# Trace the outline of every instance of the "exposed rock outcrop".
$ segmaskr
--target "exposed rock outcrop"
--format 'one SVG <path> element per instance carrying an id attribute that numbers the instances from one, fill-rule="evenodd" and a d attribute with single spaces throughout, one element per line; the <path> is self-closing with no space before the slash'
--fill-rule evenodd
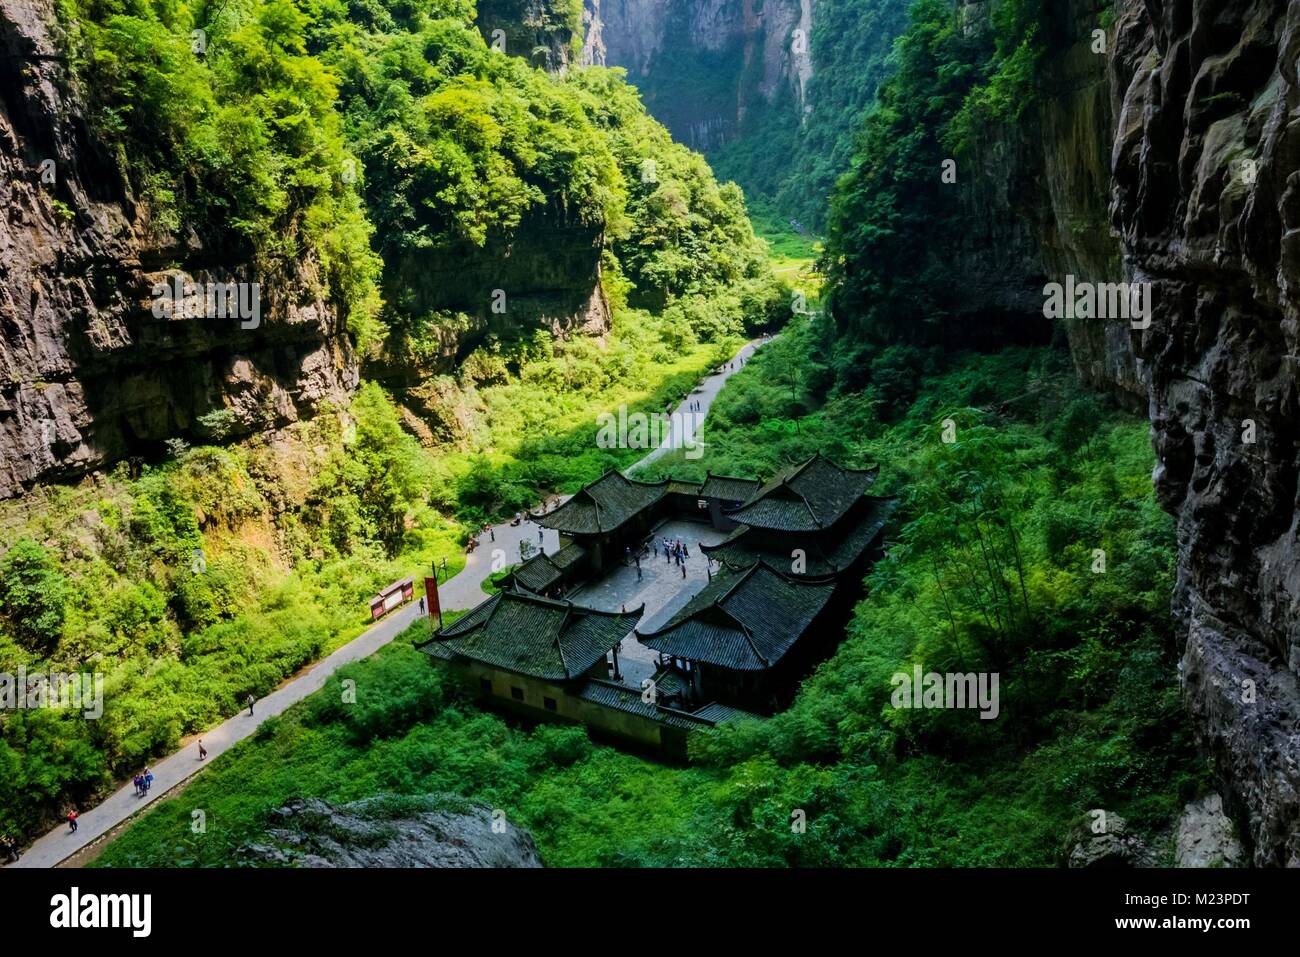
<path id="1" fill-rule="evenodd" d="M 1068 867 L 1078 869 L 1138 868 L 1156 866 L 1156 856 L 1143 837 L 1129 826 L 1125 819 L 1116 814 L 1109 814 L 1105 818 L 1075 827 L 1071 838 L 1072 844 L 1067 857 Z"/>
<path id="2" fill-rule="evenodd" d="M 566 0 L 477 0 L 477 26 L 488 44 L 511 55 L 523 57 L 533 65 L 557 74 L 564 74 L 581 50 L 582 20 L 569 16 L 574 7 Z"/>
<path id="3" fill-rule="evenodd" d="M 409 799 L 394 811 L 392 797 L 382 796 L 339 806 L 315 798 L 291 800 L 271 814 L 275 825 L 266 832 L 270 842 L 243 847 L 242 855 L 249 862 L 315 868 L 375 867 L 398 868 L 510 867 L 536 868 L 542 866 L 531 835 L 483 806 L 454 809 L 408 807 Z"/>
<path id="4" fill-rule="evenodd" d="M 1300 313 L 1300 4 L 1268 0 L 1230 4 L 1211 0 L 1122 0 L 1112 74 L 1120 102 L 1114 148 L 1114 220 L 1123 235 L 1126 264 L 1136 278 L 1154 284 L 1151 328 L 1133 333 L 1136 353 L 1149 375 L 1150 410 L 1158 462 L 1154 478 L 1161 503 L 1176 517 L 1180 549 L 1173 609 L 1185 637 L 1182 671 L 1186 701 L 1202 743 L 1215 760 L 1228 810 L 1246 825 L 1244 836 L 1258 865 L 1300 865 L 1300 501 L 1300 407 L 1297 392 Z"/>
<path id="5" fill-rule="evenodd" d="M 1187 805 L 1178 823 L 1174 837 L 1174 856 L 1176 866 L 1194 868 L 1223 867 L 1240 867 L 1247 863 L 1247 857 L 1237 836 L 1234 825 L 1224 812 L 1221 797 L 1216 793 Z"/>
<path id="6" fill-rule="evenodd" d="M 323 400 L 344 398 L 357 384 L 357 362 L 336 310 L 328 303 L 318 263 L 308 256 L 276 276 L 255 275 L 250 264 L 206 251 L 196 236 L 158 233 L 116 161 L 88 129 L 58 45 L 52 0 L 0 0 L 0 198 L 6 213 L 0 220 L 0 497 L 11 496 L 39 480 L 73 477 L 131 454 L 149 454 L 172 435 L 206 436 L 200 417 L 217 410 L 230 410 L 225 432 L 234 436 L 288 424 L 314 411 Z M 255 329 L 235 318 L 154 317 L 153 284 L 178 275 L 195 283 L 259 283 L 261 312 Z"/>

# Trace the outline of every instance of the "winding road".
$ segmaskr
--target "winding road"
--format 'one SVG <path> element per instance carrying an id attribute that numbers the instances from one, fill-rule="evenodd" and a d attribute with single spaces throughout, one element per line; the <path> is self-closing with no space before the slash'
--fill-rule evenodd
<path id="1" fill-rule="evenodd" d="M 420 617 L 418 604 L 414 602 L 396 611 L 342 647 L 287 680 L 273 692 L 255 702 L 252 715 L 246 710 L 185 743 L 180 750 L 150 766 L 155 779 L 148 795 L 136 796 L 133 786 L 123 786 L 98 805 L 79 814 L 77 831 L 72 833 L 64 823 L 35 841 L 10 868 L 37 868 L 57 866 L 180 785 L 239 742 L 254 734 L 261 724 L 321 688 L 340 667 L 368 657 L 395 638 Z M 500 566 L 519 562 L 519 543 L 526 538 L 537 544 L 539 530 L 548 554 L 559 548 L 558 534 L 526 520 L 519 525 L 497 524 L 474 552 L 469 554 L 464 569 L 440 587 L 440 601 L 446 610 L 469 610 L 485 598 L 481 585 L 492 574 L 494 550 L 502 550 Z M 693 441 L 699 424 L 727 380 L 763 342 L 757 339 L 746 344 L 721 372 L 705 377 L 675 411 L 673 429 L 660 445 L 631 468 L 651 462 L 683 442 Z M 197 741 L 201 739 L 208 752 L 205 761 L 198 758 Z M 693 401 L 700 404 L 692 416 L 689 406 Z M 684 435 L 675 434 L 680 426 Z"/>

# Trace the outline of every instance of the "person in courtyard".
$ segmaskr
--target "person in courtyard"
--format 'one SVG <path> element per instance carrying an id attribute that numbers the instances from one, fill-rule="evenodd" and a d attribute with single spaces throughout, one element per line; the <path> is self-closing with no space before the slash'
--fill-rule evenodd
<path id="1" fill-rule="evenodd" d="M 199 739 L 198 746 L 199 760 L 205 760 L 207 755 L 207 750 L 203 744 L 202 739 Z"/>
<path id="2" fill-rule="evenodd" d="M 70 833 L 76 833 L 78 826 L 78 816 L 75 808 L 70 810 L 67 817 L 70 829 Z"/>
<path id="3" fill-rule="evenodd" d="M 255 700 L 253 694 L 250 693 L 247 697 L 246 702 L 249 716 L 254 716 L 254 704 Z"/>

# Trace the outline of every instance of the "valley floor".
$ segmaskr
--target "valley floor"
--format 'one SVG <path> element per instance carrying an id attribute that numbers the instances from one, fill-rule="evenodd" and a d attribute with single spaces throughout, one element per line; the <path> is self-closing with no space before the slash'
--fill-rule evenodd
<path id="1" fill-rule="evenodd" d="M 263 724 L 320 689 L 343 666 L 368 658 L 420 620 L 418 606 L 413 602 L 401 608 L 331 654 L 300 672 L 255 704 L 252 716 L 246 711 L 203 733 L 179 750 L 149 766 L 155 779 L 150 793 L 142 798 L 128 782 L 99 804 L 79 815 L 76 833 L 61 824 L 34 842 L 12 867 L 27 868 L 54 867 L 96 841 L 204 769 L 198 758 L 197 739 L 203 740 L 209 764 L 238 743 L 254 735 Z M 503 521 L 481 537 L 479 548 L 467 555 L 464 568 L 438 589 L 443 608 L 448 611 L 467 611 L 486 597 L 482 587 L 492 573 L 493 552 L 500 549 L 509 561 L 519 555 L 521 541 L 535 542 L 538 531 L 543 531 L 542 543 L 549 554 L 559 549 L 558 533 L 525 520 L 518 526 Z M 645 584 L 616 575 L 583 591 L 577 601 L 603 608 L 611 602 L 647 603 L 647 613 L 677 609 L 704 583 L 697 574 L 683 590 L 675 575 L 659 576 L 657 564 Z M 722 370 L 706 376 L 675 411 L 684 412 L 688 403 L 697 403 L 697 413 L 704 416 L 729 379 L 762 343 L 757 340 L 745 344 Z M 660 447 L 650 451 L 634 468 L 658 459 L 667 449 L 693 442 L 694 437 L 668 434 Z M 634 649 L 625 668 L 639 683 L 640 667 L 651 659 L 648 651 L 639 656 Z"/>

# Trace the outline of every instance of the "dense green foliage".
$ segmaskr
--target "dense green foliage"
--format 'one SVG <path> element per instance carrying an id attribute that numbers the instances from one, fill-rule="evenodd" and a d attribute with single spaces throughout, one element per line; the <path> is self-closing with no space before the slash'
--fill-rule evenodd
<path id="1" fill-rule="evenodd" d="M 949 314 L 933 235 L 955 214 L 938 174 L 984 123 L 1012 121 L 1031 97 L 1039 53 L 1036 0 L 1005 0 L 993 8 L 993 30 L 963 29 L 948 3 L 919 0 L 832 205 L 827 255 L 833 313 L 801 316 L 734 378 L 710 411 L 703 460 L 665 456 L 649 475 L 769 474 L 818 450 L 849 466 L 882 465 L 877 490 L 900 496 L 887 558 L 874 567 L 836 653 L 804 681 L 792 707 L 773 718 L 695 735 L 691 768 L 669 767 L 591 743 L 583 728 L 520 725 L 483 711 L 410 644 L 426 634 L 422 623 L 221 758 L 177 798 L 162 802 L 107 848 L 100 864 L 231 865 L 263 833 L 274 808 L 291 796 L 454 795 L 498 807 L 534 833 L 550 865 L 1048 865 L 1060 863 L 1072 824 L 1099 807 L 1155 832 L 1206 785 L 1179 705 L 1168 606 L 1175 549 L 1171 522 L 1153 502 L 1146 426 L 1079 389 L 1065 356 L 1044 347 L 981 355 L 945 353 L 926 328 Z M 405 256 L 489 245 L 541 216 L 601 229 L 614 326 L 604 343 L 537 333 L 482 342 L 450 374 L 429 379 L 439 414 L 417 424 L 374 383 L 284 441 L 233 449 L 193 448 L 138 478 L 49 494 L 42 510 L 1 515 L 0 666 L 102 667 L 111 685 L 104 721 L 85 723 L 44 710 L 9 715 L 0 730 L 0 829 L 35 830 L 63 800 L 85 800 L 184 733 L 207 727 L 249 690 L 260 692 L 362 627 L 363 600 L 385 581 L 457 553 L 467 527 L 636 460 L 639 451 L 595 449 L 593 413 L 618 406 L 663 409 L 736 345 L 735 332 L 774 321 L 789 301 L 763 265 L 740 195 L 650 121 L 617 71 L 584 70 L 558 81 L 486 48 L 466 1 L 363 5 L 254 0 L 215 34 L 257 53 L 279 49 L 324 100 L 291 100 L 310 142 L 346 143 L 330 162 L 356 157 L 365 212 L 345 232 L 354 239 L 377 224 L 375 250 L 389 270 Z M 169 188 L 189 210 L 240 209 L 248 242 L 282 255 L 311 208 L 332 229 L 351 192 L 302 189 L 277 206 L 278 174 L 312 180 L 313 154 L 276 137 L 295 125 L 255 98 L 282 79 L 239 88 L 249 116 L 276 129 L 253 138 L 266 184 L 237 194 L 200 148 L 151 159 L 160 210 Z M 782 204 L 809 202 L 843 147 L 838 133 L 885 70 L 878 41 L 895 6 L 872 7 L 868 32 L 850 30 L 852 4 L 827 0 L 813 51 L 862 61 L 854 72 L 823 78 L 833 109 L 810 125 L 797 184 L 764 156 L 750 170 Z M 221 104 L 224 66 L 204 61 L 202 78 L 165 55 L 190 14 L 142 7 L 87 31 L 95 51 L 118 49 L 94 31 L 144 31 L 143 52 L 102 96 L 108 121 L 190 82 Z M 999 714 L 895 706 L 892 677 L 912 670 L 998 674 Z M 414 351 L 429 347 L 434 325 L 463 317 L 415 313 L 399 298 L 384 315 Z M 808 240 L 780 236 L 784 267 L 815 295 Z M 800 151 L 762 124 L 756 128 L 793 158 Z M 122 119 L 119 140 L 128 149 L 141 129 Z M 208 813 L 207 833 L 191 832 L 192 808 Z M 340 680 L 356 681 L 355 704 L 340 696 Z"/>
<path id="2" fill-rule="evenodd" d="M 332 299 L 343 309 L 355 334 L 365 343 L 376 337 L 378 261 L 369 247 L 371 230 L 357 194 L 342 173 L 351 160 L 335 107 L 337 79 L 306 51 L 303 35 L 309 15 L 287 0 L 228 6 L 142 0 L 64 0 L 61 6 L 74 68 L 98 132 L 117 148 L 136 189 L 149 202 L 151 220 L 160 234 L 193 230 L 211 249 L 240 260 L 250 252 L 260 274 L 274 274 L 310 250 L 322 261 Z"/>
<path id="3" fill-rule="evenodd" d="M 191 230 L 214 250 L 270 276 L 310 251 L 324 263 L 331 298 L 342 307 L 359 342 L 368 348 L 384 337 L 387 327 L 428 318 L 412 314 L 401 274 L 410 257 L 500 245 L 537 222 L 594 228 L 603 234 L 641 301 L 657 309 L 677 300 L 701 330 L 731 333 L 772 320 L 772 303 L 781 298 L 748 223 L 742 195 L 733 187 L 719 187 L 703 160 L 672 141 L 617 73 L 579 70 L 563 80 L 528 65 L 527 60 L 491 50 L 475 27 L 471 0 L 365 3 L 342 0 L 258 0 L 240 5 L 136 0 L 64 0 L 67 44 L 97 132 L 117 149 L 160 234 Z M 699 300 L 711 294 L 730 295 L 730 304 L 706 308 Z M 390 297 L 389 310 L 381 314 L 380 287 Z M 658 176 L 645 178 L 645 161 L 656 164 Z M 571 4 L 560 20 L 573 21 L 578 9 Z"/>
<path id="4" fill-rule="evenodd" d="M 910 25 L 894 46 L 894 74 L 880 89 L 878 106 L 867 116 L 856 145 L 852 166 L 838 184 L 831 200 L 825 264 L 830 289 L 827 303 L 843 329 L 865 344 L 934 342 L 938 327 L 962 294 L 946 281 L 961 216 L 953 180 L 944 181 L 945 164 L 963 160 L 974 132 L 986 123 L 1013 120 L 1030 101 L 1040 50 L 1037 30 L 1038 0 L 1005 0 L 994 6 L 991 23 L 969 22 L 964 11 L 942 0 L 918 0 L 910 10 Z M 858 374 L 865 364 L 848 351 L 838 372 L 854 389 L 863 383 Z"/>
<path id="5" fill-rule="evenodd" d="M 341 802 L 377 794 L 453 794 L 505 809 L 510 819 L 531 829 L 551 865 L 1050 865 L 1060 862 L 1069 828 L 1094 807 L 1119 812 L 1142 827 L 1160 827 L 1204 784 L 1178 700 L 1167 605 L 1174 548 L 1171 524 L 1152 499 L 1145 427 L 1078 389 L 1063 357 L 1041 348 L 944 362 L 934 353 L 897 397 L 893 425 L 880 419 L 881 395 L 875 388 L 826 402 L 808 381 L 782 377 L 791 361 L 815 369 L 826 330 L 808 321 L 773 341 L 733 379 L 711 412 L 708 455 L 698 462 L 656 463 L 656 471 L 767 472 L 819 449 L 850 464 L 882 463 L 881 485 L 904 496 L 889 559 L 873 570 L 842 645 L 806 682 L 791 709 L 768 721 L 697 736 L 692 768 L 669 768 L 590 742 L 582 728 L 517 726 L 478 710 L 421 655 L 402 643 L 340 675 L 357 681 L 358 704 L 344 705 L 334 683 L 223 760 L 175 801 L 165 802 L 107 849 L 103 864 L 227 864 L 241 860 L 236 848 L 260 837 L 269 811 L 291 796 L 314 795 Z M 984 722 L 972 711 L 891 708 L 891 676 L 915 665 L 934 671 L 999 671 L 1001 715 Z M 207 809 L 210 829 L 197 837 L 188 827 L 193 806 Z M 806 834 L 789 825 L 795 808 L 807 812 Z M 943 442 L 943 420 L 954 420 L 956 442 Z M 1095 572 L 1094 547 L 1106 550 L 1105 572 Z"/>

